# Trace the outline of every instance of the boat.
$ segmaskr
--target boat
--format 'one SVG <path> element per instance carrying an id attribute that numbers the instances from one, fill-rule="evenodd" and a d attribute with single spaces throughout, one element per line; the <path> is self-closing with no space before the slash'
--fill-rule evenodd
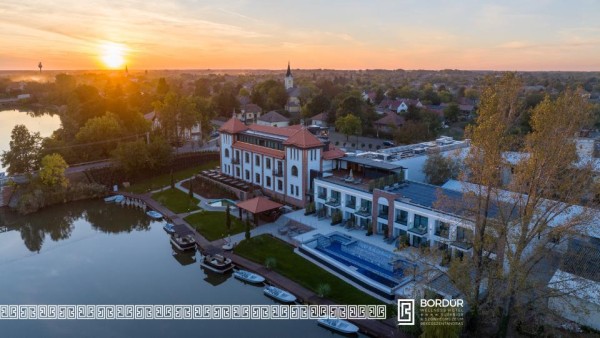
<path id="1" fill-rule="evenodd" d="M 347 334 L 357 333 L 360 330 L 357 326 L 347 321 L 335 318 L 322 318 L 318 320 L 319 324 L 336 331 Z"/>
<path id="2" fill-rule="evenodd" d="M 222 249 L 226 251 L 230 251 L 233 250 L 233 244 L 230 237 L 229 238 L 224 241 L 226 242 L 222 245 Z"/>
<path id="3" fill-rule="evenodd" d="M 266 295 L 285 303 L 290 303 L 295 302 L 296 298 L 295 296 L 288 292 L 273 286 L 266 286 L 263 291 Z"/>
<path id="4" fill-rule="evenodd" d="M 121 195 L 111 195 L 113 196 L 109 196 L 105 198 L 104 197 L 104 201 L 107 203 L 111 203 L 115 202 L 117 198 L 124 197 Z"/>
<path id="5" fill-rule="evenodd" d="M 231 270 L 233 266 L 231 259 L 218 254 L 213 255 L 205 255 L 202 261 L 201 266 L 206 268 L 214 272 L 223 274 L 224 273 Z"/>
<path id="6" fill-rule="evenodd" d="M 171 223 L 166 223 L 163 227 L 164 230 L 169 234 L 174 234 L 175 232 L 174 225 Z"/>
<path id="7" fill-rule="evenodd" d="M 265 281 L 265 278 L 257 274 L 255 274 L 245 270 L 238 270 L 233 273 L 234 277 L 235 277 L 243 281 L 251 283 L 261 283 Z"/>
<path id="8" fill-rule="evenodd" d="M 196 245 L 194 237 L 190 234 L 184 235 L 185 236 L 180 236 L 176 233 L 172 235 L 170 241 L 176 249 L 181 250 L 179 251 L 195 250 L 195 245 Z"/>
<path id="9" fill-rule="evenodd" d="M 116 203 L 118 204 L 121 203 L 125 200 L 125 197 L 122 195 L 115 195 L 113 200 L 111 201 Z M 109 203 L 111 203 L 110 200 Z M 106 199 L 105 200 L 106 202 Z"/>
<path id="10" fill-rule="evenodd" d="M 149 210 L 151 211 L 146 212 L 147 215 L 154 219 L 161 219 L 163 217 L 160 213 L 153 210 Z"/>

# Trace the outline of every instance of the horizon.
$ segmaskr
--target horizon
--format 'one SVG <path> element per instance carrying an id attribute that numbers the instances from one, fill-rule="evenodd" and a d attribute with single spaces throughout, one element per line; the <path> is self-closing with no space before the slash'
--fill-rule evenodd
<path id="1" fill-rule="evenodd" d="M 0 53 L 0 70 L 10 71 L 35 70 L 41 60 L 44 70 L 88 70 L 119 69 L 127 65 L 132 70 L 188 70 L 192 69 L 245 70 L 284 70 L 289 59 L 294 69 L 362 70 L 438 70 L 453 69 L 469 71 L 573 71 L 592 72 L 600 70 L 600 25 L 595 14 L 600 12 L 600 3 L 584 0 L 565 3 L 557 0 L 538 2 L 524 2 L 515 0 L 500 4 L 481 3 L 471 0 L 455 3 L 438 0 L 424 4 L 410 0 L 400 2 L 385 0 L 367 4 L 355 1 L 345 1 L 293 3 L 282 1 L 253 3 L 243 1 L 221 4 L 201 1 L 192 5 L 186 0 L 177 0 L 167 3 L 151 3 L 128 0 L 113 3 L 101 0 L 91 0 L 84 3 L 61 0 L 50 4 L 37 0 L 25 0 L 17 4 L 10 3 L 0 4 L 4 19 L 0 24 L 0 42 L 6 49 Z"/>

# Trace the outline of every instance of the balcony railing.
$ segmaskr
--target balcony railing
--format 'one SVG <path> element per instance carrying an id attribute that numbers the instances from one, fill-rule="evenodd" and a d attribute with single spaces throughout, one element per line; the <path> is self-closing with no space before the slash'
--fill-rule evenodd
<path id="1" fill-rule="evenodd" d="M 331 207 L 339 207 L 340 205 L 340 201 L 336 198 L 331 197 L 325 204 Z"/>
<path id="2" fill-rule="evenodd" d="M 407 224 L 407 219 L 403 219 L 398 217 L 396 217 L 394 221 L 394 222 L 399 224 L 404 225 L 406 226 Z"/>
<path id="3" fill-rule="evenodd" d="M 317 197 L 320 199 L 326 200 L 325 199 L 327 198 L 326 193 L 320 193 L 322 192 L 318 193 Z"/>
<path id="4" fill-rule="evenodd" d="M 457 247 L 464 250 L 468 250 L 472 248 L 472 243 L 468 242 L 465 240 L 458 240 L 460 241 L 455 241 L 451 243 L 452 246 Z"/>
<path id="5" fill-rule="evenodd" d="M 378 217 L 384 219 L 388 220 L 388 212 L 383 211 L 379 211 L 378 213 Z"/>
<path id="6" fill-rule="evenodd" d="M 367 217 L 371 217 L 371 211 L 366 207 L 361 207 L 356 211 L 355 215 L 366 218 Z"/>
<path id="7" fill-rule="evenodd" d="M 273 175 L 277 177 L 283 177 L 283 170 L 277 170 L 279 169 L 275 170 L 274 169 Z"/>
<path id="8" fill-rule="evenodd" d="M 232 164 L 236 165 L 239 164 L 240 164 L 240 160 L 239 158 L 236 158 L 232 159 Z"/>
<path id="9" fill-rule="evenodd" d="M 408 231 L 418 235 L 422 236 L 426 234 L 427 234 L 427 227 L 413 227 L 415 226 L 408 228 Z"/>

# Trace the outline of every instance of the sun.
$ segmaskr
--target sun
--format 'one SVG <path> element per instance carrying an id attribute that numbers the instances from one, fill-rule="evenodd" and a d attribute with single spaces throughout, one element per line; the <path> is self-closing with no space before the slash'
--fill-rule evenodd
<path id="1" fill-rule="evenodd" d="M 101 58 L 105 65 L 109 68 L 118 68 L 122 67 L 125 63 L 124 53 L 126 48 L 121 44 L 110 42 L 102 45 L 101 50 L 102 48 L 102 53 Z"/>

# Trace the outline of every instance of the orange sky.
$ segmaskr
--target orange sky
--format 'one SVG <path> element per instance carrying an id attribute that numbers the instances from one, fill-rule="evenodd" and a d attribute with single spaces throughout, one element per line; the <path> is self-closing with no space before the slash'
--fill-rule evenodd
<path id="1" fill-rule="evenodd" d="M 88 69 L 107 68 L 106 43 L 119 45 L 129 69 L 244 69 L 283 69 L 290 59 L 294 68 L 363 69 L 367 68 L 440 69 L 553 70 L 600 70 L 600 2 L 591 0 L 563 1 L 503 1 L 501 5 L 474 0 L 458 1 L 342 1 L 228 1 L 224 4 L 207 1 L 193 2 L 182 0 L 155 3 L 136 0 L 122 0 L 116 3 L 96 0 L 81 1 L 73 0 L 37 1 L 24 0 L 0 5 L 0 69 L 35 69 L 41 60 L 45 69 Z"/>

